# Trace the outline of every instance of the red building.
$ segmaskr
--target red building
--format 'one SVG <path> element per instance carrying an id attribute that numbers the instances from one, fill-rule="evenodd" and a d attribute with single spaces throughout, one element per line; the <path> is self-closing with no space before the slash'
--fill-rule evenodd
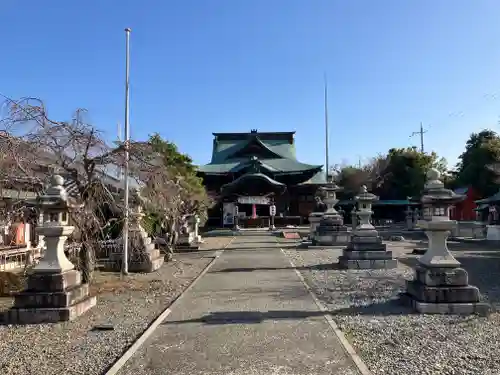
<path id="1" fill-rule="evenodd" d="M 460 221 L 472 221 L 476 220 L 476 212 L 475 210 L 477 206 L 475 202 L 476 200 L 480 199 L 479 195 L 471 188 L 461 188 L 453 190 L 457 194 L 465 195 L 464 199 L 453 206 L 450 211 L 450 219 Z"/>

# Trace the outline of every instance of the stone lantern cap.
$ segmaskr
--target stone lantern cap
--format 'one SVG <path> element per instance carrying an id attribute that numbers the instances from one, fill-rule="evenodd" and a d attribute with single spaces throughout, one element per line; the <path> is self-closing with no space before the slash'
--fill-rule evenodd
<path id="1" fill-rule="evenodd" d="M 326 204 L 327 208 L 326 213 L 331 213 L 337 214 L 334 208 L 338 201 L 339 201 L 336 197 L 336 192 L 342 190 L 342 188 L 335 184 L 332 179 L 329 183 L 323 186 L 318 189 L 322 198 L 322 201 Z"/>
<path id="2" fill-rule="evenodd" d="M 427 173 L 427 178 L 428 180 L 424 187 L 424 193 L 421 199 L 421 202 L 426 205 L 451 205 L 464 199 L 465 195 L 457 194 L 451 190 L 444 187 L 444 183 L 440 180 L 441 176 L 440 172 L 436 169 L 432 168 Z"/>
<path id="3" fill-rule="evenodd" d="M 343 188 L 338 186 L 333 180 L 331 180 L 325 185 L 320 187 L 318 190 L 324 195 L 330 192 L 335 192 L 342 191 L 343 189 Z"/>
<path id="4" fill-rule="evenodd" d="M 378 200 L 380 198 L 374 194 L 370 193 L 365 185 L 361 186 L 361 187 L 360 191 L 356 197 L 355 196 L 355 201 L 360 202 L 371 203 Z"/>
<path id="5" fill-rule="evenodd" d="M 82 205 L 76 203 L 74 199 L 70 197 L 64 186 L 64 178 L 58 174 L 52 176 L 49 188 L 39 198 L 39 203 L 42 208 L 51 209 L 65 209 L 81 207 Z"/>

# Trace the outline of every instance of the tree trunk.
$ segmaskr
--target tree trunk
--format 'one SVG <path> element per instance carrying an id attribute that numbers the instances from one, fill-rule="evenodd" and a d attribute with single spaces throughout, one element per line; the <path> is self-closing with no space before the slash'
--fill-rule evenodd
<path id="1" fill-rule="evenodd" d="M 79 252 L 79 257 L 80 269 L 82 273 L 82 282 L 85 284 L 90 284 L 93 279 L 95 267 L 95 252 L 93 246 L 85 242 L 83 242 Z"/>

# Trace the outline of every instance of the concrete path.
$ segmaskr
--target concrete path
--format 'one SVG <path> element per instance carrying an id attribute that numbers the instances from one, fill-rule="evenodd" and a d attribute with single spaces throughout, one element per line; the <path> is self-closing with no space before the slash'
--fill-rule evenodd
<path id="1" fill-rule="evenodd" d="M 206 374 L 229 375 L 249 374 L 276 375 L 302 375 L 317 374 L 354 375 L 359 373 L 352 360 L 345 352 L 337 337 L 285 256 L 272 236 L 242 236 L 236 238 L 212 267 L 179 302 L 168 317 L 119 372 L 123 375 L 154 374 L 168 374 L 189 375 Z"/>

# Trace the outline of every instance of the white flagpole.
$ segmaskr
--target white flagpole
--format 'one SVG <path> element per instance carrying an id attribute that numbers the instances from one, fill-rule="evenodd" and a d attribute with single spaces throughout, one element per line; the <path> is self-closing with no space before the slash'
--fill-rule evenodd
<path id="1" fill-rule="evenodd" d="M 329 178 L 329 140 L 328 117 L 328 100 L 327 81 L 327 77 L 325 72 L 324 79 L 324 107 L 325 115 L 324 113 L 325 119 L 325 174 L 327 183 L 329 181 L 328 176 Z"/>
<path id="2" fill-rule="evenodd" d="M 125 31 L 126 35 L 126 68 L 125 91 L 125 132 L 124 155 L 125 159 L 124 176 L 124 195 L 125 205 L 123 233 L 123 248 L 122 271 L 124 275 L 128 274 L 128 247 L 129 243 L 128 239 L 129 229 L 129 155 L 129 145 L 130 141 L 129 126 L 129 66 L 130 68 L 129 60 L 130 58 L 129 53 L 130 35 L 131 29 L 126 27 Z"/>

